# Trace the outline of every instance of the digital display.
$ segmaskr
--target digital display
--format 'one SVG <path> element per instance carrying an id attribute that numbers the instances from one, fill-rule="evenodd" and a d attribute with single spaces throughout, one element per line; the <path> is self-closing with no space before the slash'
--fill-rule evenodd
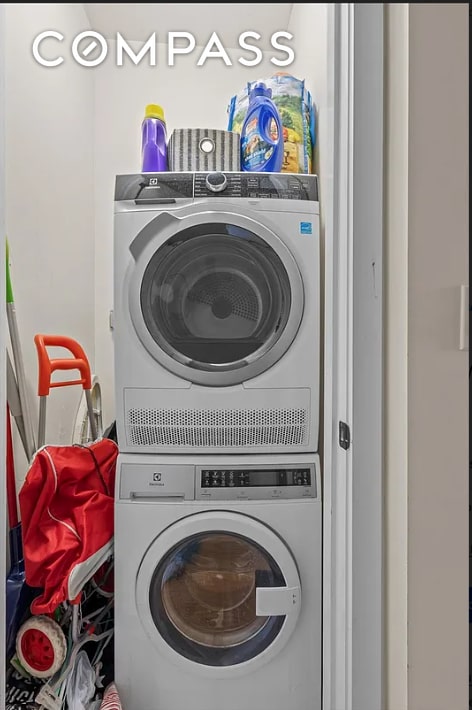
<path id="1" fill-rule="evenodd" d="M 311 486 L 311 473 L 309 468 L 301 469 L 220 469 L 202 470 L 201 475 L 201 482 L 202 488 L 231 487 L 241 488 L 244 487 L 262 487 L 275 488 L 291 486 Z"/>
<path id="2" fill-rule="evenodd" d="M 284 473 L 277 470 L 276 471 L 258 470 L 248 472 L 250 486 L 275 486 L 279 485 L 280 473 Z"/>

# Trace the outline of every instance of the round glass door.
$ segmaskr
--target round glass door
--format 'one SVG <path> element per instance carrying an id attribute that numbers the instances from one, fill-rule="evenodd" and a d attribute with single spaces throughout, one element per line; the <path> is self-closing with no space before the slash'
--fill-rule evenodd
<path id="1" fill-rule="evenodd" d="M 139 273 L 139 296 L 136 300 L 133 321 L 139 335 L 150 352 L 168 368 L 194 382 L 218 386 L 238 383 L 263 371 L 283 355 L 295 337 L 303 313 L 303 289 L 300 275 L 294 259 L 277 236 L 261 227 L 260 234 L 242 225 L 249 221 L 238 217 L 231 221 L 222 214 L 213 216 L 213 221 L 194 219 L 192 225 L 185 227 L 185 220 L 179 220 L 179 230 L 150 254 L 146 253 L 147 262 Z"/>
<path id="2" fill-rule="evenodd" d="M 154 624 L 165 641 L 181 655 L 197 663 L 213 666 L 234 665 L 255 657 L 275 640 L 284 622 L 284 616 L 261 616 L 256 613 L 256 589 L 285 586 L 284 576 L 274 559 L 254 542 L 242 536 L 220 532 L 212 532 L 191 536 L 175 546 L 162 560 L 153 574 L 149 589 L 149 606 Z"/>

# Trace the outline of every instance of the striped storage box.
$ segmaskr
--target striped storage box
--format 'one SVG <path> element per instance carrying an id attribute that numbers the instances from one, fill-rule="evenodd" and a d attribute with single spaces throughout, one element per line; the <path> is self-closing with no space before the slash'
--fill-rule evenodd
<path id="1" fill-rule="evenodd" d="M 240 171 L 240 135 L 236 132 L 212 129 L 175 129 L 169 139 L 167 149 L 169 171 Z"/>

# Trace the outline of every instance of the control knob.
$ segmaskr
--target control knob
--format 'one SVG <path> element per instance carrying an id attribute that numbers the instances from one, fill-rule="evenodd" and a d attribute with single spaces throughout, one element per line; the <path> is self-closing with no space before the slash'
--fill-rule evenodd
<path id="1" fill-rule="evenodd" d="M 206 177 L 206 185 L 209 190 L 216 193 L 222 191 L 226 188 L 227 184 L 227 179 L 226 175 L 220 172 L 209 173 Z"/>

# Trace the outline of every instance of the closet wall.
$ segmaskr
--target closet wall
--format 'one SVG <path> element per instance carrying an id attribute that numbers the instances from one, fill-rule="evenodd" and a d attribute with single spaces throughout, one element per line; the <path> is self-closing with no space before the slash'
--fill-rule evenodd
<path id="1" fill-rule="evenodd" d="M 408 432 L 408 615 L 409 710 L 467 708 L 468 645 L 467 610 L 468 560 L 468 449 L 467 432 L 469 409 L 467 383 L 469 362 L 468 353 L 459 349 L 460 285 L 468 283 L 469 223 L 468 175 L 469 171 L 467 96 L 469 88 L 468 63 L 468 8 L 466 4 L 409 5 L 409 154 L 408 177 L 409 192 L 408 237 L 408 412 L 410 425 Z M 445 87 L 438 106 L 437 86 Z"/>
<path id="2" fill-rule="evenodd" d="M 31 50 L 33 40 L 39 32 L 49 29 L 60 30 L 68 40 L 89 26 L 83 4 L 5 4 L 6 156 L 6 232 L 9 240 L 12 281 L 31 406 L 37 428 L 37 357 L 33 339 L 36 333 L 68 335 L 81 343 L 93 364 L 95 353 L 94 330 L 94 255 L 95 250 L 93 133 L 94 129 L 94 72 L 81 67 L 69 58 L 56 68 L 46 68 L 36 63 Z M 53 389 L 48 402 L 47 441 L 53 443 L 70 443 L 74 419 L 80 396 L 79 387 Z M 26 460 L 19 442 L 15 440 L 16 470 L 20 484 L 26 470 Z M 49 50 L 61 48 L 66 56 L 65 48 L 56 43 Z"/>

